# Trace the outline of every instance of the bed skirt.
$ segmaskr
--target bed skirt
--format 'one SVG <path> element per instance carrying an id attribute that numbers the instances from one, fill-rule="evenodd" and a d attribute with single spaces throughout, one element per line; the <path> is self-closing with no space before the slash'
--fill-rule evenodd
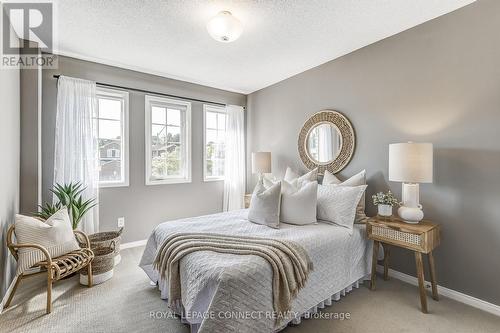
<path id="1" fill-rule="evenodd" d="M 353 290 L 359 288 L 360 283 L 361 285 L 365 280 L 370 280 L 370 276 L 368 275 L 350 284 L 338 292 L 335 293 L 307 311 L 303 313 L 299 316 L 286 323 L 274 332 L 278 332 L 284 329 L 289 325 L 299 325 L 303 319 L 309 319 L 313 317 L 320 310 L 332 305 L 334 301 L 335 302 L 339 301 L 341 297 L 345 296 Z M 197 333 L 202 323 L 191 324 L 185 317 L 181 316 L 181 322 L 190 326 L 190 333 Z"/>

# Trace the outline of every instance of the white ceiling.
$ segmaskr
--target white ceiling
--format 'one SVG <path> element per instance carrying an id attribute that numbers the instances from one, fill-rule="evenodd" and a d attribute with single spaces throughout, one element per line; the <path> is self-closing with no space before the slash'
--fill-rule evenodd
<path id="1" fill-rule="evenodd" d="M 306 70 L 471 3 L 475 0 L 255 0 L 213 0 L 173 0 L 163 1 L 129 0 L 54 0 L 57 5 L 57 29 L 59 44 L 57 53 L 177 79 L 242 93 L 249 93 L 265 87 Z M 245 24 L 243 34 L 237 41 L 227 44 L 214 41 L 206 31 L 206 22 L 220 10 L 229 10 Z"/>

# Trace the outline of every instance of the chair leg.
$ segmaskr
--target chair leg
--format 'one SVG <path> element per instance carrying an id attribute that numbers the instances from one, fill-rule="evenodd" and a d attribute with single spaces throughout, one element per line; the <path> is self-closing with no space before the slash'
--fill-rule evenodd
<path id="1" fill-rule="evenodd" d="M 90 262 L 87 267 L 88 284 L 88 286 L 89 288 L 93 286 L 93 279 L 92 266 Z"/>
<path id="2" fill-rule="evenodd" d="M 52 295 L 52 268 L 49 266 L 47 270 L 47 301 L 46 312 L 47 314 L 51 313 L 52 309 L 52 299 L 51 301 Z"/>
<path id="3" fill-rule="evenodd" d="M 4 308 L 10 307 L 9 306 L 10 304 L 17 289 L 17 288 L 21 281 L 23 277 L 23 275 L 19 275 L 17 278 L 13 288 L 4 306 Z"/>

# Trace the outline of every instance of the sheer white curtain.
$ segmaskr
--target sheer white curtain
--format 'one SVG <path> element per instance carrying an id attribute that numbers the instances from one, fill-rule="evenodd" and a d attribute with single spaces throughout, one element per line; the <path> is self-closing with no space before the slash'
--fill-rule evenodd
<path id="1" fill-rule="evenodd" d="M 244 208 L 245 180 L 246 173 L 245 168 L 244 116 L 244 110 L 242 106 L 228 105 L 226 108 L 226 142 L 225 165 L 224 195 L 223 202 L 223 211 L 235 210 Z"/>
<path id="2" fill-rule="evenodd" d="M 55 137 L 54 183 L 67 183 L 77 181 L 81 182 L 87 189 L 82 193 L 85 199 L 93 197 L 98 200 L 98 153 L 97 132 L 94 124 L 93 117 L 97 111 L 96 83 L 90 81 L 61 76 L 58 81 L 56 126 Z M 99 231 L 98 206 L 94 206 L 85 216 L 78 227 L 86 233 L 93 233 Z"/>
<path id="3" fill-rule="evenodd" d="M 323 162 L 330 161 L 335 158 L 337 146 L 336 137 L 336 130 L 332 126 L 328 125 L 321 125 L 317 127 L 318 131 L 318 161 Z"/>

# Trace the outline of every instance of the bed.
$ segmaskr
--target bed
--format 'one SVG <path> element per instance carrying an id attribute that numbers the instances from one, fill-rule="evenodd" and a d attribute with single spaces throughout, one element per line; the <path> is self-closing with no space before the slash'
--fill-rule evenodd
<path id="1" fill-rule="evenodd" d="M 231 235 L 242 235 L 295 241 L 307 251 L 315 266 L 305 286 L 293 301 L 289 316 L 278 321 L 273 315 L 272 296 L 272 270 L 267 261 L 257 256 L 249 255 L 238 255 L 205 251 L 195 252 L 183 258 L 180 263 L 180 270 L 182 298 L 174 307 L 173 311 L 182 317 L 183 322 L 190 324 L 192 332 L 278 332 L 290 323 L 299 324 L 302 317 L 312 316 L 320 308 L 329 305 L 368 277 L 370 271 L 372 243 L 366 239 L 364 225 L 355 225 L 352 235 L 345 228 L 321 222 L 311 225 L 301 226 L 281 224 L 279 230 L 252 223 L 247 220 L 248 210 L 239 210 L 166 222 L 156 226 L 149 238 L 139 265 L 161 291 L 161 298 L 168 299 L 168 286 L 153 267 L 156 250 L 170 234 L 184 232 L 201 232 Z"/>

